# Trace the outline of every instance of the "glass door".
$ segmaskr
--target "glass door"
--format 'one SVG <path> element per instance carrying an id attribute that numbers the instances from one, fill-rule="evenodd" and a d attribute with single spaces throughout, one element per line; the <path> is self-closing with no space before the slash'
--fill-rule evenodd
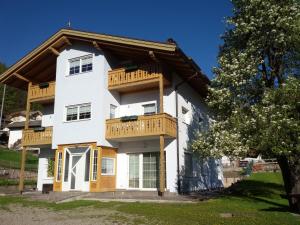
<path id="1" fill-rule="evenodd" d="M 153 153 L 143 153 L 143 188 L 158 188 L 159 184 L 159 180 L 158 182 L 159 176 L 159 153 L 155 153 L 151 152 Z"/>
<path id="2" fill-rule="evenodd" d="M 139 154 L 130 154 L 129 157 L 129 188 L 139 188 L 139 178 L 140 180 L 139 174 L 139 170 L 140 165 L 139 158 Z"/>

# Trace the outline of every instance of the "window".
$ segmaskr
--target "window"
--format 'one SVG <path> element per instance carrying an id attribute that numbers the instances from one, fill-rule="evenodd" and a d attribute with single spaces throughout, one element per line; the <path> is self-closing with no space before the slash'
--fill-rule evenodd
<path id="1" fill-rule="evenodd" d="M 159 180 L 158 182 L 159 176 L 159 153 L 144 153 L 143 156 L 143 188 L 158 188 Z"/>
<path id="2" fill-rule="evenodd" d="M 192 154 L 190 153 L 184 153 L 184 162 L 185 162 L 184 166 L 185 176 L 188 177 L 192 177 L 193 175 L 193 167 Z"/>
<path id="3" fill-rule="evenodd" d="M 80 58 L 75 58 L 77 59 L 73 59 L 69 60 L 70 69 L 69 70 L 69 75 L 72 75 L 80 73 Z"/>
<path id="4" fill-rule="evenodd" d="M 58 152 L 58 156 L 57 171 L 57 175 L 56 180 L 59 181 L 61 180 L 62 170 L 62 152 Z"/>
<path id="5" fill-rule="evenodd" d="M 90 171 L 90 149 L 88 149 L 88 151 L 86 152 L 86 156 L 85 171 L 85 181 L 89 181 Z"/>
<path id="6" fill-rule="evenodd" d="M 82 104 L 84 105 L 67 106 L 66 109 L 66 121 L 71 121 L 82 120 L 91 118 L 91 104 Z"/>
<path id="7" fill-rule="evenodd" d="M 156 113 L 156 104 L 154 103 L 150 104 L 143 105 L 144 109 L 144 115 L 152 115 Z"/>
<path id="8" fill-rule="evenodd" d="M 87 119 L 91 117 L 91 105 L 89 104 L 87 105 L 85 105 L 79 106 L 79 117 L 80 121 L 82 119 Z"/>
<path id="9" fill-rule="evenodd" d="M 92 55 L 90 55 L 82 57 L 82 72 L 85 72 L 92 71 L 93 66 L 92 61 Z"/>
<path id="10" fill-rule="evenodd" d="M 69 121 L 78 120 L 78 107 L 74 106 L 76 107 L 67 107 L 67 115 L 66 120 Z"/>
<path id="11" fill-rule="evenodd" d="M 81 73 L 92 71 L 93 67 L 93 55 L 91 54 L 92 55 L 88 55 L 72 59 L 69 60 L 69 75 L 75 75 Z"/>
<path id="12" fill-rule="evenodd" d="M 103 157 L 102 159 L 101 166 L 102 164 L 101 169 L 101 174 L 104 175 L 114 175 L 114 158 L 109 158 Z"/>
<path id="13" fill-rule="evenodd" d="M 116 106 L 111 104 L 110 107 L 110 119 L 114 119 L 116 116 L 116 109 L 117 107 Z"/>
<path id="14" fill-rule="evenodd" d="M 132 188 L 139 188 L 139 178 L 140 180 L 139 173 L 139 154 L 130 154 L 129 157 L 129 187 Z"/>
<path id="15" fill-rule="evenodd" d="M 187 124 L 190 124 L 190 119 L 189 110 L 184 107 L 182 107 L 182 110 L 183 122 Z"/>
<path id="16" fill-rule="evenodd" d="M 64 176 L 64 182 L 68 182 L 69 172 L 69 167 L 70 155 L 68 151 L 66 151 L 65 167 Z"/>
<path id="17" fill-rule="evenodd" d="M 98 150 L 94 150 L 93 153 L 92 168 L 92 179 L 93 181 L 97 180 L 97 176 L 98 162 Z"/>

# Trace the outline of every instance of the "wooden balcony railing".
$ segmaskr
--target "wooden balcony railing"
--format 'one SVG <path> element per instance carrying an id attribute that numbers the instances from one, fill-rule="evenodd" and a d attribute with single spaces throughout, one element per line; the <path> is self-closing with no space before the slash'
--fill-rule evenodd
<path id="1" fill-rule="evenodd" d="M 165 135 L 171 137 L 176 137 L 176 119 L 165 113 L 157 114 L 146 116 L 139 116 L 134 120 L 125 121 L 120 118 L 116 119 L 112 119 L 106 120 L 106 139 L 120 139 L 134 137 L 141 137 L 152 136 Z"/>
<path id="2" fill-rule="evenodd" d="M 29 99 L 29 100 L 33 102 L 36 101 L 43 101 L 47 100 L 54 99 L 55 93 L 55 81 L 51 81 L 53 82 L 44 83 L 30 86 L 28 91 Z"/>
<path id="3" fill-rule="evenodd" d="M 23 130 L 22 142 L 22 146 L 29 146 L 44 145 L 51 144 L 52 142 L 52 127 L 46 127 L 45 130 L 41 131 L 37 131 L 33 129 L 31 129 Z"/>
<path id="4" fill-rule="evenodd" d="M 150 87 L 151 83 L 157 85 L 158 85 L 158 81 L 159 77 L 162 73 L 162 69 L 161 69 L 160 65 L 154 64 L 149 64 L 147 65 L 143 65 L 136 68 L 132 68 L 129 70 L 125 68 L 115 69 L 108 72 L 108 89 L 111 90 L 118 90 L 120 91 L 129 89 L 133 89 L 133 86 L 137 86 L 139 85 L 143 88 L 145 88 L 145 85 Z"/>

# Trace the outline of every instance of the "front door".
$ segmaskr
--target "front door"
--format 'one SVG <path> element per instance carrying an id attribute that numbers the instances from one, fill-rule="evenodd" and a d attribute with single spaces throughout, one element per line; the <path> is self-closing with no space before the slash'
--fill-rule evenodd
<path id="1" fill-rule="evenodd" d="M 83 171 L 82 168 L 83 159 L 82 161 L 83 156 L 81 155 L 73 155 L 72 157 L 71 172 L 71 176 L 70 189 L 73 190 L 81 190 L 83 181 L 84 181 L 82 171 Z"/>

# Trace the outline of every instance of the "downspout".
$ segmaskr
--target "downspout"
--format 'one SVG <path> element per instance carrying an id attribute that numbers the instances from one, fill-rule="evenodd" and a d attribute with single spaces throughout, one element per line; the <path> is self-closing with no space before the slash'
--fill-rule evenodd
<path id="1" fill-rule="evenodd" d="M 179 154 L 179 125 L 178 108 L 178 88 L 185 83 L 197 76 L 198 76 L 198 72 L 196 72 L 196 73 L 184 80 L 175 85 L 175 89 L 174 87 L 175 93 L 175 98 L 176 116 L 177 120 L 176 127 L 176 139 L 177 157 L 177 180 L 178 194 L 181 194 L 181 188 L 180 175 L 180 171 Z"/>

